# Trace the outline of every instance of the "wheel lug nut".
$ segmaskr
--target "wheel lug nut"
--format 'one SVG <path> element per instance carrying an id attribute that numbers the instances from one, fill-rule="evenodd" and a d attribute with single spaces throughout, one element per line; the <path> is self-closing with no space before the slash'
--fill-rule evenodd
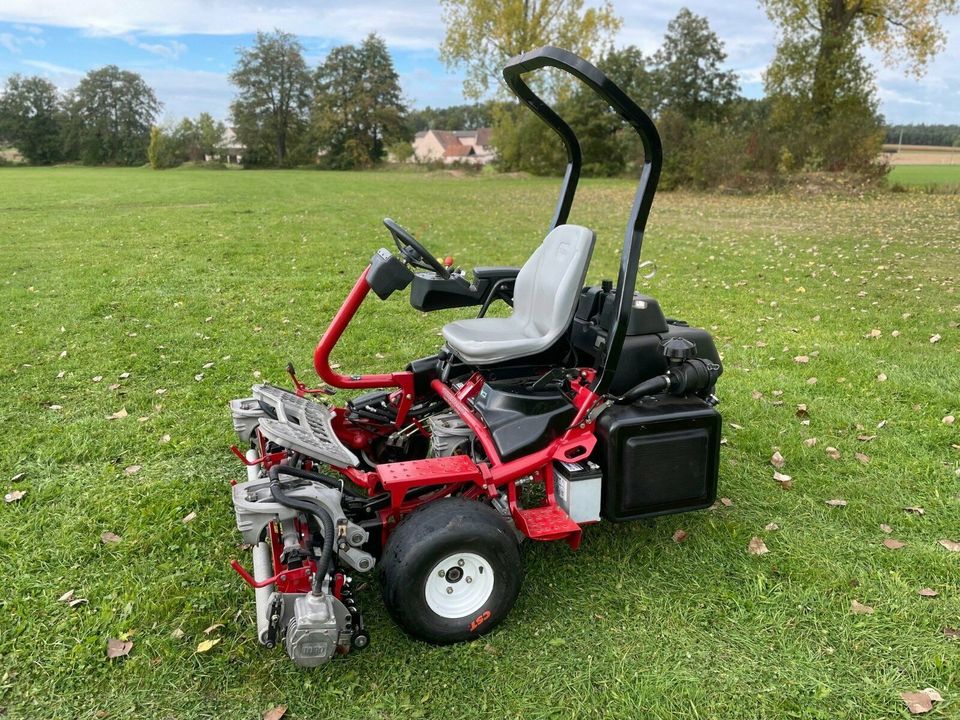
<path id="1" fill-rule="evenodd" d="M 445 571 L 441 569 L 441 570 L 438 571 L 438 576 L 440 577 L 444 577 L 445 575 Z"/>
<path id="2" fill-rule="evenodd" d="M 469 577 L 469 576 L 465 579 L 467 583 L 471 583 L 472 581 L 472 577 Z"/>
<path id="3" fill-rule="evenodd" d="M 464 561 L 465 560 L 461 559 L 459 560 L 458 561 L 458 566 L 463 567 L 464 565 Z"/>
<path id="4" fill-rule="evenodd" d="M 447 594 L 452 594 L 453 592 L 453 587 L 449 586 L 448 586 L 446 590 Z"/>

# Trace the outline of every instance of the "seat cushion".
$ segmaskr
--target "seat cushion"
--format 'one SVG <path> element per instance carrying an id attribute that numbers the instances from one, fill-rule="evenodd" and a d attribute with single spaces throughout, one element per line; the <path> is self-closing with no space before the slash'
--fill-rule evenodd
<path id="1" fill-rule="evenodd" d="M 449 347 L 464 361 L 478 365 L 495 363 L 536 354 L 547 349 L 569 328 L 584 280 L 595 240 L 595 234 L 587 228 L 574 225 L 562 225 L 552 230 L 520 270 L 515 284 L 513 314 L 507 318 L 478 318 L 456 321 L 443 326 L 443 335 Z"/>

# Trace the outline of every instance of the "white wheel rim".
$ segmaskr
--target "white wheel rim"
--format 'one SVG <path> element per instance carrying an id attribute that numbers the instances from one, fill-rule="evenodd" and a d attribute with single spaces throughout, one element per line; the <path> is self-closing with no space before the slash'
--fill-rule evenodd
<path id="1" fill-rule="evenodd" d="M 450 619 L 463 618 L 477 613 L 488 601 L 493 590 L 495 579 L 493 569 L 484 557 L 473 553 L 462 552 L 449 555 L 434 566 L 425 583 L 425 599 L 430 609 L 439 616 Z"/>

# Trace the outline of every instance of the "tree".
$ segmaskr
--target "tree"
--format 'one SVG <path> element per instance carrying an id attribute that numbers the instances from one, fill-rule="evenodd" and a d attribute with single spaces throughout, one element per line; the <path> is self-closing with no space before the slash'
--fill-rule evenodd
<path id="1" fill-rule="evenodd" d="M 194 120 L 184 117 L 172 132 L 172 139 L 176 154 L 180 161 L 204 162 L 207 156 L 216 155 L 216 146 L 220 143 L 225 131 L 225 127 L 223 123 L 215 121 L 209 113 L 203 112 Z"/>
<path id="2" fill-rule="evenodd" d="M 493 123 L 492 102 L 457 105 L 441 108 L 427 107 L 423 109 L 410 112 L 408 116 L 408 122 L 413 132 L 417 132 L 430 129 L 453 130 L 474 130 L 484 127 L 488 127 Z"/>
<path id="3" fill-rule="evenodd" d="M 67 97 L 66 154 L 87 164 L 107 164 L 136 165 L 145 162 L 151 128 L 162 107 L 152 90 L 138 74 L 121 70 L 114 64 L 88 73 Z"/>
<path id="4" fill-rule="evenodd" d="M 322 150 L 322 165 L 337 169 L 367 167 L 378 162 L 385 156 L 387 145 L 409 137 L 406 121 L 406 109 L 402 101 L 399 80 L 384 41 L 375 34 L 370 34 L 359 47 L 347 45 L 334 48 L 317 70 L 313 122 L 313 126 Z"/>
<path id="5" fill-rule="evenodd" d="M 829 77 L 830 93 L 824 92 L 823 78 L 817 78 L 818 41 L 812 38 L 783 39 L 765 77 L 765 85 L 772 102 L 770 121 L 774 136 L 779 137 L 782 150 L 792 156 L 798 166 L 810 170 L 842 170 L 869 171 L 874 170 L 883 139 L 883 120 L 878 111 L 879 105 L 872 75 L 855 46 L 850 44 L 831 52 L 831 66 Z"/>
<path id="6" fill-rule="evenodd" d="M 441 0 L 446 31 L 440 50 L 441 59 L 450 67 L 465 65 L 467 69 L 463 95 L 473 99 L 480 99 L 488 91 L 491 77 L 499 77 L 501 67 L 509 58 L 544 45 L 554 45 L 565 48 L 589 60 L 608 43 L 621 24 L 609 1 L 605 0 L 597 7 L 584 8 L 584 0 Z"/>
<path id="7" fill-rule="evenodd" d="M 669 23 L 662 47 L 653 55 L 656 71 L 658 103 L 661 108 L 667 108 L 687 119 L 714 121 L 719 119 L 723 107 L 737 96 L 738 84 L 736 73 L 721 69 L 726 57 L 723 44 L 711 29 L 707 20 L 684 8 Z"/>
<path id="8" fill-rule="evenodd" d="M 888 65 L 905 64 L 907 71 L 919 77 L 928 63 L 944 46 L 945 35 L 939 23 L 939 15 L 958 12 L 958 0 L 926 0 L 911 2 L 900 0 L 761 0 L 768 16 L 778 25 L 783 41 L 788 47 L 805 44 L 813 45 L 812 96 L 818 113 L 829 113 L 832 107 L 832 93 L 853 53 L 866 44 L 880 51 Z"/>
<path id="9" fill-rule="evenodd" d="M 59 94 L 56 87 L 48 81 L 38 76 L 24 77 L 16 73 L 8 78 L 0 98 L 0 137 L 13 144 L 30 164 L 41 165 L 55 162 L 61 158 L 61 143 L 60 138 L 62 113 Z"/>
<path id="10" fill-rule="evenodd" d="M 177 167 L 182 161 L 176 137 L 172 134 L 159 127 L 155 126 L 150 130 L 150 140 L 147 152 L 147 156 L 151 167 L 156 170 Z"/>
<path id="11" fill-rule="evenodd" d="M 311 79 L 303 55 L 303 47 L 294 35 L 277 30 L 272 33 L 258 32 L 253 47 L 240 49 L 237 64 L 230 76 L 230 80 L 238 89 L 238 95 L 230 107 L 239 139 L 252 150 L 253 157 L 259 155 L 279 166 L 289 162 L 288 152 L 300 142 L 307 125 L 307 114 L 309 109 Z"/>

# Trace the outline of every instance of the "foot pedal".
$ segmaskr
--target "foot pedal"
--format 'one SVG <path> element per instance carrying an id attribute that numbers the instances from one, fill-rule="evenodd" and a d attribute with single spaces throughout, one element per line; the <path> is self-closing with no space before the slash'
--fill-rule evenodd
<path id="1" fill-rule="evenodd" d="M 301 453 L 315 460 L 338 467 L 356 467 L 359 463 L 357 458 L 337 437 L 332 428 L 333 413 L 328 406 L 298 396 L 290 391 L 270 385 L 262 384 L 253 387 L 253 394 L 268 417 L 261 418 L 258 425 L 265 437 L 281 446 Z"/>
<path id="2" fill-rule="evenodd" d="M 581 528 L 559 507 L 555 505 L 548 505 L 540 507 L 527 509 L 514 509 L 513 517 L 517 527 L 533 540 L 548 541 L 566 539 L 573 549 L 578 548 L 581 537 Z"/>

